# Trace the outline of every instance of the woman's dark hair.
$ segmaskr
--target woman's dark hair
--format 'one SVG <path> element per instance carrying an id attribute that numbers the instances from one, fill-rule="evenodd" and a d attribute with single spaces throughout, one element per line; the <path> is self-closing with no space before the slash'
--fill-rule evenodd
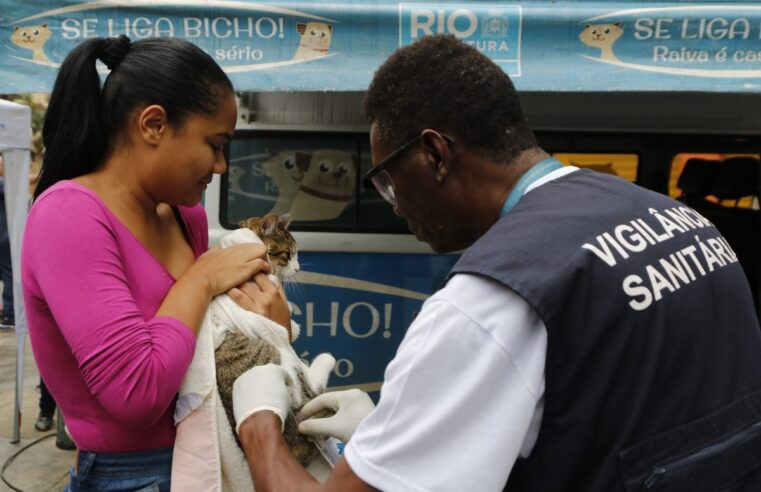
<path id="1" fill-rule="evenodd" d="M 509 161 L 522 151 L 536 146 L 537 142 L 525 118 L 517 92 L 507 74 L 490 59 L 471 46 L 450 35 L 426 36 L 396 51 L 376 72 L 366 94 L 363 104 L 366 116 L 375 123 L 379 138 L 389 145 L 398 145 L 416 136 L 426 127 L 454 133 L 463 141 L 482 150 L 485 154 L 502 161 Z"/>
<path id="2" fill-rule="evenodd" d="M 210 115 L 216 111 L 220 96 L 233 88 L 226 74 L 208 54 L 188 41 L 176 38 L 148 38 L 132 43 L 125 35 L 118 38 L 97 38 L 86 40 L 74 48 L 63 61 L 52 92 L 43 127 L 44 157 L 39 181 L 34 194 L 35 199 L 56 182 L 77 177 L 93 171 L 103 162 L 109 149 L 133 110 L 140 105 L 158 104 L 165 109 L 170 124 L 180 128 L 190 114 Z M 102 89 L 95 62 L 101 59 L 110 70 Z"/>

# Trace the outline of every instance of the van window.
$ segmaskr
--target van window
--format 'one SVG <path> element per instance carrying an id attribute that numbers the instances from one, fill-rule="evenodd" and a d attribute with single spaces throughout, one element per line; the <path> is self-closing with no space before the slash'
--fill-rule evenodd
<path id="1" fill-rule="evenodd" d="M 596 171 L 619 176 L 631 182 L 635 182 L 637 175 L 637 168 L 639 159 L 637 154 L 613 154 L 591 153 L 569 153 L 559 152 L 552 155 L 565 165 L 571 165 L 583 168 L 591 169 Z"/>
<path id="2" fill-rule="evenodd" d="M 749 157 L 748 158 L 760 159 L 761 155 L 757 154 L 706 153 L 680 153 L 675 155 L 671 163 L 671 169 L 669 179 L 669 196 L 676 198 L 682 197 L 685 193 L 679 182 L 685 168 L 687 162 L 692 161 L 690 167 L 694 167 L 696 162 L 703 161 L 707 164 L 713 163 L 717 166 L 714 174 L 722 169 L 719 166 L 728 159 Z M 711 189 L 711 184 L 707 184 L 707 188 L 703 197 L 707 201 L 727 206 L 745 208 L 759 208 L 758 200 L 758 196 L 749 195 L 736 198 L 726 198 L 715 195 Z M 716 177 L 711 178 L 712 183 Z M 682 186 L 685 186 L 683 181 Z"/>
<path id="3" fill-rule="evenodd" d="M 382 199 L 375 189 L 364 189 L 361 179 L 371 166 L 371 153 L 367 134 L 272 132 L 237 132 L 229 147 L 229 170 L 223 177 L 222 217 L 226 227 L 232 228 L 244 218 L 271 213 L 291 213 L 293 230 L 348 231 L 387 232 L 392 233 L 408 232 L 403 220 L 395 215 L 391 206 Z"/>

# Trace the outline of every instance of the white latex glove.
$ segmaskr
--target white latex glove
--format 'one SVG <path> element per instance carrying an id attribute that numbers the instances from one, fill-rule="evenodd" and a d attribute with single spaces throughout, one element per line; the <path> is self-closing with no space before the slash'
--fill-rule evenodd
<path id="1" fill-rule="evenodd" d="M 240 424 L 247 418 L 256 412 L 264 410 L 272 411 L 280 417 L 281 423 L 281 432 L 284 427 L 285 418 L 290 409 L 291 401 L 290 393 L 287 387 L 291 380 L 283 367 L 273 364 L 267 364 L 260 366 L 256 366 L 241 374 L 235 381 L 233 385 L 233 410 L 236 424 L 235 433 L 239 433 Z"/>
<path id="2" fill-rule="evenodd" d="M 323 393 L 310 401 L 300 411 L 300 419 L 306 419 L 300 422 L 298 429 L 301 434 L 336 437 L 347 444 L 359 424 L 374 408 L 374 405 L 368 394 L 355 388 L 349 390 Z M 337 413 L 329 417 L 321 417 L 317 414 L 325 410 L 332 410 Z"/>

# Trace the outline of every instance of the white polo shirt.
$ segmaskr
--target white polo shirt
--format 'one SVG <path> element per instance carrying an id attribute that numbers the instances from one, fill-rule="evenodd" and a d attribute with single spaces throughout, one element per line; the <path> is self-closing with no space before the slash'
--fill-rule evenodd
<path id="1" fill-rule="evenodd" d="M 547 333 L 545 326 L 532 307 L 510 289 L 492 279 L 460 273 L 424 303 L 423 309 L 410 327 L 395 356 L 387 368 L 378 406 L 358 427 L 346 449 L 345 456 L 354 473 L 368 484 L 384 491 L 501 491 L 518 456 L 527 457 L 536 441 L 542 417 Z M 578 169 L 568 165 L 534 182 L 526 192 Z"/>

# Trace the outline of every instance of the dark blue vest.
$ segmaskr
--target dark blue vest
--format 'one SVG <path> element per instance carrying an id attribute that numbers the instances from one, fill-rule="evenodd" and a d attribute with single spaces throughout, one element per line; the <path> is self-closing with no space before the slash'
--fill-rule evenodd
<path id="1" fill-rule="evenodd" d="M 505 490 L 550 491 L 713 490 L 736 490 L 761 490 L 761 335 L 747 281 L 732 249 L 709 222 L 677 201 L 611 176 L 580 170 L 529 192 L 460 258 L 450 274 L 469 273 L 491 277 L 515 291 L 537 311 L 548 331 L 544 414 L 538 439 L 530 456 L 516 462 Z"/>

